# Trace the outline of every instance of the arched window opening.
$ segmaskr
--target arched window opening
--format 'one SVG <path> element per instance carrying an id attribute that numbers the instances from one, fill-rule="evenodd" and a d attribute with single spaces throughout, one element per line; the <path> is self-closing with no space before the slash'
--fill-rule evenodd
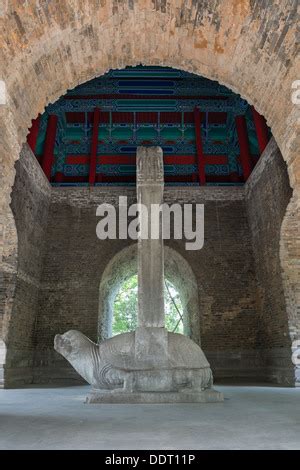
<path id="1" fill-rule="evenodd" d="M 136 274 L 135 274 L 123 282 L 115 298 L 113 308 L 112 336 L 114 336 L 118 334 L 136 330 L 137 323 L 138 301 L 138 279 Z M 165 303 L 165 315 L 166 327 L 168 331 L 176 333 L 184 334 L 184 308 L 179 293 L 173 284 L 167 279 L 165 279 L 164 297 Z"/>
<path id="2" fill-rule="evenodd" d="M 210 299 L 203 288 L 202 284 L 197 283 L 195 275 L 186 259 L 175 250 L 168 246 L 165 246 L 164 255 L 164 274 L 169 286 L 171 284 L 175 291 L 169 288 L 170 292 L 174 298 L 177 307 L 183 318 L 183 330 L 182 327 L 182 322 L 179 322 L 177 332 L 182 333 L 189 337 L 198 344 L 201 345 L 200 334 L 200 324 L 201 316 L 207 314 L 210 310 L 211 304 Z M 136 329 L 130 325 L 123 330 L 114 331 L 113 327 L 113 323 L 115 316 L 115 301 L 124 284 L 135 276 L 136 280 L 132 287 L 135 291 L 133 297 L 136 303 L 135 311 L 135 319 L 137 316 L 137 244 L 132 244 L 117 253 L 110 261 L 103 272 L 99 288 L 99 309 L 98 332 L 98 341 L 100 342 L 105 340 L 120 332 L 127 331 Z M 126 295 L 121 300 L 125 309 L 126 307 Z M 179 295 L 174 295 L 176 291 Z"/>

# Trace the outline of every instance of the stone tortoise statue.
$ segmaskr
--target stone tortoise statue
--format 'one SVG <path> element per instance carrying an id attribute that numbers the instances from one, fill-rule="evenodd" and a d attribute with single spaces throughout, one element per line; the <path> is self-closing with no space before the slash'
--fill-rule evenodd
<path id="1" fill-rule="evenodd" d="M 179 334 L 168 332 L 168 342 L 167 367 L 148 370 L 139 364 L 135 357 L 135 332 L 123 333 L 96 344 L 79 331 L 70 330 L 64 334 L 55 336 L 54 345 L 55 350 L 66 358 L 80 375 L 96 390 L 114 390 L 130 392 L 135 391 L 180 391 L 198 392 L 212 388 L 213 383 L 212 372 L 209 364 L 204 354 L 199 346 L 186 336 Z"/>

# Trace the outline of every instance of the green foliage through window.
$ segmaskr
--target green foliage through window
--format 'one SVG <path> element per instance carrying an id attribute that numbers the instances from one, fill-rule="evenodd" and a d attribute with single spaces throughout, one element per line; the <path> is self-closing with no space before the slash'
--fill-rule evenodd
<path id="1" fill-rule="evenodd" d="M 113 336 L 117 334 L 135 330 L 137 323 L 137 313 L 138 303 L 137 299 L 138 293 L 138 282 L 137 275 L 134 275 L 124 282 L 115 298 L 112 330 Z M 183 315 L 183 309 L 181 300 L 179 294 L 173 285 L 166 279 L 164 293 L 165 305 L 166 327 L 169 331 L 183 334 L 183 323 L 182 319 Z"/>

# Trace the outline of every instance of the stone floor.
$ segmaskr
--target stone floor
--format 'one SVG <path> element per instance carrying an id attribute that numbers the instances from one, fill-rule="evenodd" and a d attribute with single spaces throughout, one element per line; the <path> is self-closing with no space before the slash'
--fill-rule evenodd
<path id="1" fill-rule="evenodd" d="M 225 393 L 225 403 L 209 404 L 137 405 L 87 405 L 83 403 L 89 389 L 88 385 L 62 388 L 42 388 L 10 390 L 0 390 L 0 449 L 233 449 L 300 449 L 300 389 L 248 386 L 220 386 L 215 388 Z"/>

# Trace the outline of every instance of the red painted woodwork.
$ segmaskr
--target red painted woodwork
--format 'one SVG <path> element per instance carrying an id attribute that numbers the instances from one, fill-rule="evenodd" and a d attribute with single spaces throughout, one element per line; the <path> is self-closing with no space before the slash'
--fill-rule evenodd
<path id="1" fill-rule="evenodd" d="M 93 130 L 92 134 L 91 153 L 90 159 L 89 180 L 89 184 L 94 186 L 95 182 L 96 174 L 97 154 L 98 136 L 99 124 L 100 116 L 100 112 L 99 108 L 95 108 L 94 113 Z"/>
<path id="2" fill-rule="evenodd" d="M 54 160 L 54 151 L 56 135 L 58 118 L 56 115 L 49 115 L 46 134 L 44 146 L 44 152 L 42 158 L 42 168 L 49 182 L 51 178 L 51 171 Z"/>
<path id="3" fill-rule="evenodd" d="M 136 123 L 140 124 L 141 123 L 146 123 L 157 124 L 158 120 L 158 113 L 156 112 L 136 112 Z M 131 113 L 132 115 L 134 114 L 132 113 Z"/>
<path id="4" fill-rule="evenodd" d="M 37 118 L 32 120 L 32 125 L 27 136 L 27 142 L 31 149 L 34 154 L 35 152 L 36 144 L 39 131 L 40 119 L 40 114 Z"/>
<path id="5" fill-rule="evenodd" d="M 158 123 L 158 119 L 160 120 L 160 124 L 180 124 L 182 119 L 182 112 L 161 112 L 158 118 L 158 112 L 136 112 L 136 123 L 150 123 L 154 124 Z M 134 112 L 112 112 L 112 122 L 116 124 L 120 123 L 133 124 L 134 120 Z M 227 118 L 227 112 L 208 112 L 208 120 L 209 124 L 226 124 Z M 84 112 L 66 112 L 66 119 L 67 123 L 85 123 L 86 117 Z M 184 123 L 194 123 L 194 112 L 184 112 Z M 109 122 L 109 112 L 101 112 L 99 122 L 99 123 L 108 124 Z M 93 123 L 94 113 L 88 111 L 87 116 L 87 123 Z M 206 116 L 204 112 L 200 112 L 201 119 L 201 123 L 205 122 Z"/>
<path id="6" fill-rule="evenodd" d="M 247 130 L 247 126 L 245 116 L 236 116 L 235 120 L 236 122 L 236 127 L 237 131 L 240 150 L 240 161 L 243 169 L 244 181 L 246 181 L 250 175 L 252 170 L 252 160 L 250 150 L 248 135 Z"/>
<path id="7" fill-rule="evenodd" d="M 99 164 L 108 164 L 113 164 L 136 165 L 136 155 L 102 155 L 97 157 L 96 162 Z M 164 155 L 164 164 L 195 164 L 195 155 Z M 228 157 L 225 155 L 204 155 L 205 164 L 215 164 L 226 165 L 228 162 Z M 66 158 L 66 164 L 88 164 L 90 160 L 90 156 L 86 155 L 68 155 Z"/>
<path id="8" fill-rule="evenodd" d="M 94 112 L 86 112 L 88 113 L 81 112 L 65 112 L 67 124 L 68 123 L 80 123 L 84 124 L 87 119 L 87 121 L 88 125 L 89 124 L 93 123 L 94 116 Z M 101 111 L 99 123 L 102 124 L 108 124 L 110 120 L 110 113 Z"/>
<path id="9" fill-rule="evenodd" d="M 260 153 L 261 155 L 265 149 L 267 145 L 269 140 L 269 136 L 268 127 L 265 118 L 260 114 L 256 111 L 254 107 L 252 107 L 252 111 L 254 123 L 255 125 L 258 142 Z"/>
<path id="10" fill-rule="evenodd" d="M 116 124 L 121 123 L 128 123 L 133 124 L 134 122 L 134 113 L 132 112 L 112 112 L 112 123 Z"/>
<path id="11" fill-rule="evenodd" d="M 60 183 L 58 182 L 63 182 L 64 180 L 64 173 L 60 172 L 56 172 L 54 179 L 55 179 L 55 182 Z"/>

